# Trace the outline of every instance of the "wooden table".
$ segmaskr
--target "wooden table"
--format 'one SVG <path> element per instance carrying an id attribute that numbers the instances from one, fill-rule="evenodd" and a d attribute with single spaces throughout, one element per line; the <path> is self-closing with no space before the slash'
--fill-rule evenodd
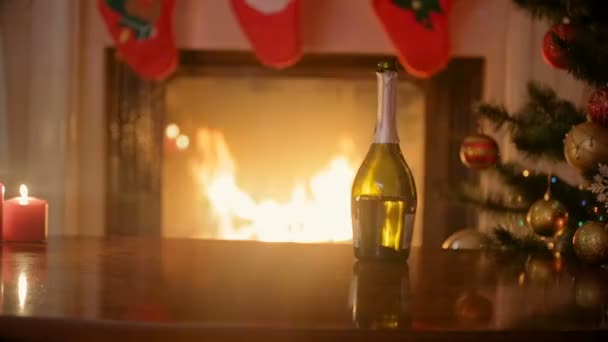
<path id="1" fill-rule="evenodd" d="M 354 341 L 448 341 L 463 340 L 488 341 L 516 341 L 606 340 L 608 325 L 608 272 L 599 268 L 585 267 L 558 259 L 517 255 L 495 255 L 476 252 L 430 251 L 414 250 L 407 264 L 356 264 L 349 244 L 282 244 L 247 242 L 115 238 L 109 239 L 55 239 L 46 245 L 2 244 L 0 337 L 21 339 L 98 341 L 129 340 L 164 341 L 201 340 L 293 341 L 316 340 Z"/>

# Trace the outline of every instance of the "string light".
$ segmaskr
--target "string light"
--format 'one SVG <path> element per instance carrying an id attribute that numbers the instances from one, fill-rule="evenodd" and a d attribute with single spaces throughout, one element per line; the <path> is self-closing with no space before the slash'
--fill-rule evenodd
<path id="1" fill-rule="evenodd" d="M 555 177 L 551 177 L 551 183 L 553 183 L 553 184 L 557 182 L 557 178 Z"/>
<path id="2" fill-rule="evenodd" d="M 578 223 L 578 227 L 582 227 L 584 223 L 582 222 L 584 221 L 579 221 Z"/>
<path id="3" fill-rule="evenodd" d="M 557 250 L 554 254 L 554 268 L 559 272 L 563 270 L 564 266 L 564 261 L 562 257 L 562 254 L 558 251 Z"/>
<path id="4" fill-rule="evenodd" d="M 174 139 L 178 137 L 180 133 L 180 129 L 178 125 L 176 124 L 172 123 L 167 125 L 165 130 L 165 134 L 167 138 Z"/>
<path id="5" fill-rule="evenodd" d="M 179 150 L 184 150 L 188 148 L 190 143 L 189 138 L 188 136 L 181 134 L 176 138 L 176 145 Z"/>
<path id="6" fill-rule="evenodd" d="M 520 286 L 524 284 L 525 282 L 525 275 L 522 271 L 522 274 L 521 272 L 518 278 L 518 283 Z"/>
<path id="7" fill-rule="evenodd" d="M 528 177 L 530 175 L 530 171 L 526 169 L 525 171 L 524 169 L 522 173 L 524 177 Z"/>
<path id="8" fill-rule="evenodd" d="M 585 207 L 587 205 L 587 201 L 586 200 L 582 200 L 581 202 L 581 206 Z"/>

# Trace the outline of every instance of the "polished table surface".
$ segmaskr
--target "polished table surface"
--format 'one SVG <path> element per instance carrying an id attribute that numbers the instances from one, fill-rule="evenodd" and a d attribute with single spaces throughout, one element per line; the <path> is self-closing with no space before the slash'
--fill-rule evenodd
<path id="1" fill-rule="evenodd" d="M 52 239 L 46 244 L 1 244 L 0 337 L 46 340 L 65 339 L 96 341 L 138 339 L 150 341 L 211 340 L 301 341 L 308 340 L 453 341 L 457 340 L 508 341 L 606 340 L 608 325 L 608 271 L 553 257 L 414 249 L 407 264 L 356 263 L 351 246 L 343 244 L 285 244 L 256 242 L 129 238 L 91 239 Z"/>

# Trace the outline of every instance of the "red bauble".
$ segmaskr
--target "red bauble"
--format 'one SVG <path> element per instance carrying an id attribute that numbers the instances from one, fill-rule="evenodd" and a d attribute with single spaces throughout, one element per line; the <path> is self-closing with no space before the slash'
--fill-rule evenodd
<path id="1" fill-rule="evenodd" d="M 588 113 L 591 121 L 599 125 L 604 127 L 608 127 L 608 86 L 603 86 L 596 89 L 591 96 L 588 103 Z"/>
<path id="2" fill-rule="evenodd" d="M 465 138 L 461 146 L 460 155 L 461 160 L 466 167 L 477 169 L 484 169 L 495 165 L 499 158 L 499 152 L 497 143 L 492 137 L 481 134 L 476 134 Z"/>
<path id="3" fill-rule="evenodd" d="M 560 39 L 566 41 L 571 40 L 574 35 L 574 30 L 571 24 L 562 23 L 553 26 L 543 37 L 542 52 L 544 60 L 550 65 L 559 69 L 564 69 L 568 66 L 567 56 L 561 47 L 554 41 L 553 34 L 554 34 Z"/>
<path id="4" fill-rule="evenodd" d="M 487 324 L 491 319 L 493 315 L 493 303 L 485 297 L 475 292 L 471 291 L 460 296 L 455 303 L 454 312 L 456 316 L 462 323 L 475 325 L 480 324 Z"/>

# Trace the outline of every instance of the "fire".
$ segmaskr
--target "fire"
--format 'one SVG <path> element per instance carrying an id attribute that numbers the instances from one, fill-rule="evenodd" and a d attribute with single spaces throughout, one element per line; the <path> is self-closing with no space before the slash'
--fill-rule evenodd
<path id="1" fill-rule="evenodd" d="M 199 130 L 196 137 L 197 151 L 203 157 L 193 165 L 193 169 L 201 187 L 202 193 L 208 200 L 212 208 L 220 233 L 219 239 L 254 240 L 278 242 L 328 242 L 349 241 L 352 237 L 349 199 L 352 181 L 356 171 L 346 156 L 341 155 L 333 157 L 327 167 L 314 175 L 303 185 L 297 185 L 292 188 L 290 200 L 284 203 L 271 199 L 258 201 L 240 188 L 236 181 L 236 165 L 223 135 L 220 131 L 204 128 Z"/>

